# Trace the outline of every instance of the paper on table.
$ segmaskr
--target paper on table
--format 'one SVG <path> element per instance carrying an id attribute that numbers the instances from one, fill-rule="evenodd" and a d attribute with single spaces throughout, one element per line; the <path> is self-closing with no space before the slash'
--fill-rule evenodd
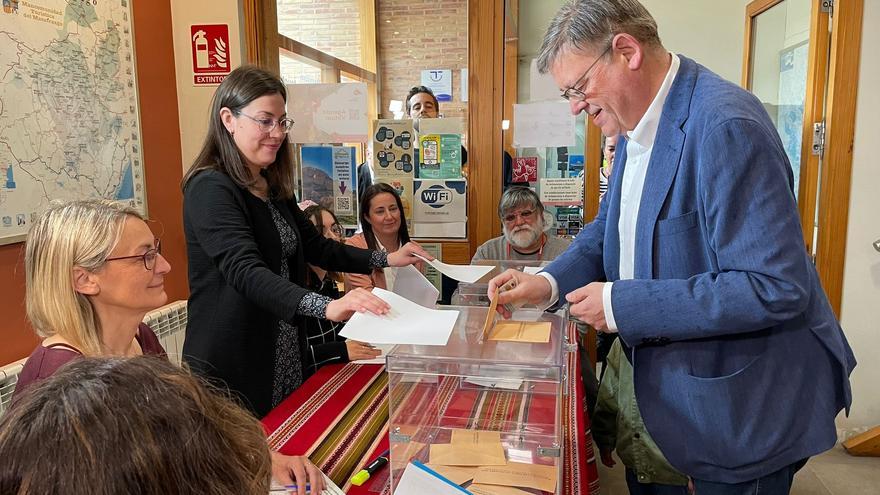
<path id="1" fill-rule="evenodd" d="M 501 440 L 500 431 L 461 429 L 453 429 L 451 432 L 451 444 L 471 444 L 484 443 L 500 444 Z"/>
<path id="2" fill-rule="evenodd" d="M 378 315 L 368 312 L 354 314 L 339 334 L 344 337 L 360 341 L 381 344 L 446 345 L 459 314 L 458 310 L 434 310 L 420 306 L 398 295 L 380 288 L 373 288 L 372 293 L 391 305 L 391 311 L 385 315 Z"/>
<path id="3" fill-rule="evenodd" d="M 489 340 L 520 342 L 545 343 L 549 341 L 551 326 L 551 322 L 532 322 L 508 320 L 496 322 L 489 335 Z"/>
<path id="4" fill-rule="evenodd" d="M 371 344 L 375 348 L 381 351 L 381 354 L 375 358 L 371 359 L 364 359 L 352 361 L 353 363 L 360 364 L 386 364 L 385 356 L 395 347 L 395 344 Z"/>
<path id="5" fill-rule="evenodd" d="M 475 495 L 531 495 L 531 492 L 507 486 L 472 484 L 467 487 L 469 492 Z"/>
<path id="6" fill-rule="evenodd" d="M 458 466 L 500 466 L 507 465 L 502 443 L 451 443 L 449 444 L 431 444 L 430 449 L 430 463 L 434 464 Z"/>
<path id="7" fill-rule="evenodd" d="M 468 283 L 474 283 L 495 268 L 494 266 L 474 265 L 453 265 L 444 263 L 438 260 L 430 261 L 416 254 L 415 256 L 419 257 L 445 275 L 457 281 Z"/>
<path id="8" fill-rule="evenodd" d="M 473 479 L 476 472 L 476 468 L 470 467 L 447 466 L 428 463 L 426 466 L 446 478 L 455 483 L 460 485 Z"/>
<path id="9" fill-rule="evenodd" d="M 468 492 L 450 480 L 437 473 L 418 461 L 415 461 L 407 465 L 401 478 L 394 492 L 395 495 L 422 495 L 426 494 L 439 495 L 456 495 L 467 494 Z"/>
<path id="10" fill-rule="evenodd" d="M 345 495 L 345 492 L 329 478 L 326 474 L 322 473 L 324 481 L 325 487 L 321 495 Z M 273 479 L 270 485 L 269 495 L 278 494 L 282 494 L 286 495 L 292 492 L 290 490 Z"/>
<path id="11" fill-rule="evenodd" d="M 465 382 L 474 384 L 479 386 L 507 390 L 518 390 L 522 386 L 523 380 L 515 379 L 501 379 L 491 378 L 469 377 L 464 379 Z"/>
<path id="12" fill-rule="evenodd" d="M 525 266 L 527 267 L 523 267 L 523 272 L 527 274 L 538 274 L 545 267 L 537 267 Z"/>
<path id="13" fill-rule="evenodd" d="M 440 292 L 418 269 L 411 265 L 398 268 L 393 287 L 392 292 L 401 296 L 415 303 L 425 307 L 431 308 L 435 306 Z"/>
<path id="14" fill-rule="evenodd" d="M 557 467 L 550 465 L 544 465 L 510 462 L 505 466 L 485 466 L 478 468 L 473 483 L 480 484 L 511 486 L 531 488 L 548 492 L 555 492 L 557 483 Z"/>

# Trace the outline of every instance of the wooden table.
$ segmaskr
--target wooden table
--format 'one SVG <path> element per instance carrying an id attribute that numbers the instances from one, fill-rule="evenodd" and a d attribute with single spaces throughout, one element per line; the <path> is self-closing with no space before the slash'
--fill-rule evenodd
<path id="1" fill-rule="evenodd" d="M 263 419 L 270 447 L 286 454 L 305 454 L 347 493 L 364 495 L 390 493 L 388 469 L 382 469 L 361 487 L 351 485 L 349 479 L 357 471 L 388 448 L 388 377 L 383 365 L 350 364 L 323 366 L 296 391 Z M 580 374 L 578 351 L 568 354 L 566 389 L 563 412 L 564 447 L 563 452 L 563 494 L 598 494 L 598 477 L 588 420 L 585 416 L 584 394 Z M 570 341 L 575 343 L 576 331 L 572 324 L 568 329 Z M 475 423 L 473 428 L 488 429 L 485 425 Z M 518 404 L 508 404 L 503 407 L 518 408 Z"/>

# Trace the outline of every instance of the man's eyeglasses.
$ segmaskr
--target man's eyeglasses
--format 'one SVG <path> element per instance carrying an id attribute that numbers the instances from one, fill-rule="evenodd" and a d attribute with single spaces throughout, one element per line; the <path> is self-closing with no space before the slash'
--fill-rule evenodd
<path id="1" fill-rule="evenodd" d="M 283 118 L 279 120 L 275 120 L 266 118 L 256 118 L 239 111 L 239 114 L 248 118 L 257 123 L 261 131 L 267 133 L 271 133 L 278 125 L 285 133 L 290 131 L 294 123 L 293 119 L 287 118 Z"/>
<path id="2" fill-rule="evenodd" d="M 582 90 L 576 88 L 584 88 L 588 79 L 588 75 L 597 63 L 611 50 L 612 46 L 610 43 L 609 45 L 603 52 L 587 69 L 580 78 L 576 81 L 574 85 L 562 92 L 561 97 L 569 101 L 582 101 L 586 99 L 586 95 Z"/>
<path id="3" fill-rule="evenodd" d="M 156 238 L 155 241 L 155 247 L 146 251 L 144 254 L 109 258 L 105 260 L 106 262 L 118 260 L 122 260 L 140 258 L 142 259 L 144 266 L 146 270 L 151 270 L 155 267 L 156 261 L 161 251 L 160 239 Z"/>
<path id="4" fill-rule="evenodd" d="M 503 217 L 503 221 L 508 224 L 513 223 L 517 220 L 518 217 L 523 219 L 527 221 L 533 218 L 537 210 L 521 210 L 523 211 L 510 213 Z"/>

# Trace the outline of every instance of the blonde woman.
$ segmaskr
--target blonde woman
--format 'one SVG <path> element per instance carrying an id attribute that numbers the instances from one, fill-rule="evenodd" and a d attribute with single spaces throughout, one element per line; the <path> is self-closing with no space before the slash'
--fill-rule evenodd
<path id="1" fill-rule="evenodd" d="M 25 254 L 27 315 L 37 334 L 44 338 L 26 361 L 14 393 L 14 401 L 31 385 L 54 374 L 63 365 L 80 357 L 159 355 L 164 357 L 165 352 L 154 333 L 141 321 L 146 313 L 164 304 L 168 298 L 164 288 L 164 276 L 172 269 L 160 252 L 160 244 L 138 211 L 119 204 L 100 200 L 84 200 L 52 205 L 33 225 L 27 237 Z M 307 476 L 313 488 L 324 486 L 321 472 L 305 458 L 272 452 L 272 475 L 281 483 L 293 483 L 294 476 L 303 488 Z"/>

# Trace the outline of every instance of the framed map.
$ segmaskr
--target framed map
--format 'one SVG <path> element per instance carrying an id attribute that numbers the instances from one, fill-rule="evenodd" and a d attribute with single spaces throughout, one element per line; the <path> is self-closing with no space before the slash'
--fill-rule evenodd
<path id="1" fill-rule="evenodd" d="M 0 245 L 22 241 L 31 223 L 54 199 L 104 198 L 125 201 L 146 215 L 146 208 L 130 0 L 2 0 L 3 9 L 0 13 L 0 175 Z"/>

